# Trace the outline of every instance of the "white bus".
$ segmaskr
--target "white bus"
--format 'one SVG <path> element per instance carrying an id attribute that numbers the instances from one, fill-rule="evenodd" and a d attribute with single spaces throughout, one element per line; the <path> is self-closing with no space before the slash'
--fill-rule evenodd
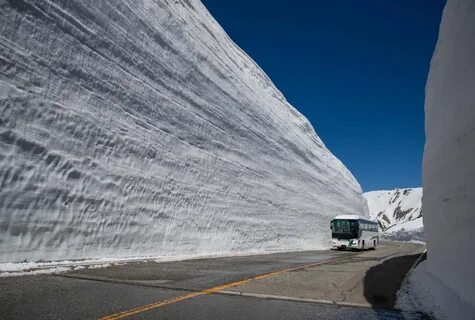
<path id="1" fill-rule="evenodd" d="M 331 247 L 333 249 L 341 250 L 346 248 L 353 249 L 358 249 L 362 250 L 367 249 L 376 249 L 379 242 L 379 238 L 378 223 L 356 215 L 338 215 L 331 222 L 331 230 L 332 234 Z"/>

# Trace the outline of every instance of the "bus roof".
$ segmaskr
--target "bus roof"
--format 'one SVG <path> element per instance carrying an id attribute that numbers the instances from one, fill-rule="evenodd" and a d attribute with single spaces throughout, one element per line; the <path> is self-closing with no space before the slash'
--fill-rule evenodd
<path id="1" fill-rule="evenodd" d="M 357 215 L 339 215 L 335 217 L 332 219 L 351 220 L 363 220 L 371 222 L 375 222 L 367 218 Z"/>

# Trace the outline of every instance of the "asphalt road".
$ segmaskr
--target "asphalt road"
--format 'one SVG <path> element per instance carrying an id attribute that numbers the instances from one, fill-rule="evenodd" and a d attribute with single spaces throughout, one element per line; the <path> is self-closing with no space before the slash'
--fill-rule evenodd
<path id="1" fill-rule="evenodd" d="M 44 275 L 0 278 L 0 319 L 255 319 L 429 319 L 425 314 L 404 314 L 394 309 L 395 295 L 408 270 L 424 249 L 424 245 L 387 242 L 374 251 L 357 252 L 315 251 L 284 253 L 254 256 L 202 259 L 166 263 L 146 262 L 137 262 L 96 269 L 87 269 L 54 275 Z"/>

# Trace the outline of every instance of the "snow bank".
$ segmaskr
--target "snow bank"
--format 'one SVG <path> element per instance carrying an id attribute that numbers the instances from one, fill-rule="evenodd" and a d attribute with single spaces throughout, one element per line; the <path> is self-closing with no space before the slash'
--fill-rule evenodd
<path id="1" fill-rule="evenodd" d="M 443 14 L 438 43 L 432 61 L 426 88 L 425 112 L 426 116 L 426 142 L 423 163 L 423 179 L 424 195 L 423 199 L 424 223 L 428 254 L 428 258 L 425 269 L 428 275 L 423 282 L 433 297 L 428 303 L 437 306 L 438 317 L 450 319 L 473 319 L 475 312 L 475 189 L 475 2 L 470 0 L 448 0 Z M 452 316 L 452 306 L 444 296 L 444 290 L 450 293 L 471 311 L 466 313 L 464 317 Z M 430 288 L 441 288 L 435 291 Z"/>
<path id="2" fill-rule="evenodd" d="M 475 319 L 472 306 L 459 296 L 459 294 L 445 284 L 428 271 L 427 261 L 422 261 L 411 275 L 409 281 L 403 284 L 397 295 L 397 299 L 396 308 L 402 310 L 407 319 L 411 319 L 410 315 L 418 312 L 424 314 L 431 315 L 439 319 Z"/>
<path id="3" fill-rule="evenodd" d="M 251 253 L 278 250 L 314 249 L 329 246 L 329 219 L 338 214 L 367 214 L 360 186 L 344 165 L 329 152 L 305 117 L 290 105 L 265 74 L 226 34 L 200 2 L 195 0 L 53 1 L 27 0 L 10 1 L 0 0 L 1 60 L 0 71 L 0 262 L 124 257 L 210 254 L 219 255 L 235 252 Z"/>

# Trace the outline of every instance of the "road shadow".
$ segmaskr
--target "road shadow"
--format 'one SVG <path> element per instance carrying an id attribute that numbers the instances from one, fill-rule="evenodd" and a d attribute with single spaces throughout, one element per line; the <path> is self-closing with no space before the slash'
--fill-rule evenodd
<path id="1" fill-rule="evenodd" d="M 414 254 L 392 258 L 387 260 L 382 263 L 371 268 L 366 272 L 364 280 L 364 295 L 366 299 L 371 305 L 380 319 L 387 319 L 386 310 L 394 310 L 397 298 L 397 294 L 405 278 L 411 267 L 415 262 L 419 258 L 420 254 Z M 418 312 L 401 312 L 399 315 L 401 319 L 416 320 L 433 320 L 433 316 Z"/>
<path id="2" fill-rule="evenodd" d="M 394 309 L 396 302 L 396 293 L 400 288 L 403 281 L 410 268 L 420 255 L 420 254 L 401 256 L 389 259 L 378 265 L 372 267 L 366 272 L 364 280 L 364 295 L 366 299 L 374 309 Z"/>

